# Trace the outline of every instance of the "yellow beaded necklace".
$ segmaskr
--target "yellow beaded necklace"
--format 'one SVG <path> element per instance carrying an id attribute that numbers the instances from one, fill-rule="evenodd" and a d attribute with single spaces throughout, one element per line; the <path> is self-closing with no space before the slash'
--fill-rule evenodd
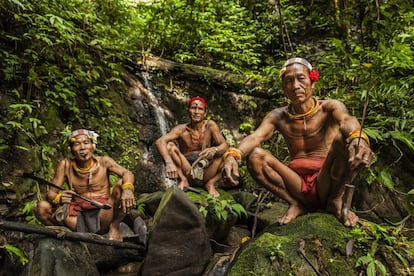
<path id="1" fill-rule="evenodd" d="M 319 102 L 316 98 L 312 98 L 312 106 L 310 110 L 304 113 L 302 113 L 298 114 L 294 109 L 293 105 L 289 105 L 289 109 L 288 114 L 290 119 L 297 120 L 305 119 L 310 118 L 316 114 L 319 110 L 320 104 L 319 106 Z"/>
<path id="2" fill-rule="evenodd" d="M 293 105 L 290 104 L 288 108 L 288 115 L 290 119 L 297 120 L 303 120 L 304 128 L 305 132 L 307 130 L 306 119 L 308 119 L 312 117 L 319 111 L 320 105 L 318 100 L 314 97 L 312 99 L 312 106 L 308 112 L 297 114 L 295 110 L 294 109 Z"/>
<path id="3" fill-rule="evenodd" d="M 99 163 L 93 158 L 90 163 L 86 168 L 79 168 L 75 160 L 72 160 L 72 165 L 74 169 L 76 172 L 85 174 L 90 172 L 92 168 L 96 165 L 100 166 L 99 165 Z"/>
<path id="4" fill-rule="evenodd" d="M 92 185 L 92 179 L 93 173 L 97 171 L 99 168 L 99 162 L 94 158 L 93 158 L 91 163 L 85 168 L 79 168 L 75 160 L 72 160 L 72 166 L 75 171 L 80 174 L 89 174 L 87 186 L 90 187 L 88 186 Z"/>

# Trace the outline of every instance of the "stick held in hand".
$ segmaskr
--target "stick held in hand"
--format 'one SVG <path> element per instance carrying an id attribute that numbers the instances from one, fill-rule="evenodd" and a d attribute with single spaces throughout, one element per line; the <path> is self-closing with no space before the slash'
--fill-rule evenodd
<path id="1" fill-rule="evenodd" d="M 42 184 L 46 184 L 47 185 L 55 188 L 62 191 L 65 190 L 65 189 L 54 184 L 44 179 L 34 175 L 33 173 L 24 173 L 23 172 L 22 177 L 30 178 L 37 181 Z M 94 206 L 101 209 L 110 209 L 113 207 L 112 206 L 108 204 L 104 204 L 99 202 L 85 197 L 75 193 L 74 196 L 86 201 L 90 203 Z"/>

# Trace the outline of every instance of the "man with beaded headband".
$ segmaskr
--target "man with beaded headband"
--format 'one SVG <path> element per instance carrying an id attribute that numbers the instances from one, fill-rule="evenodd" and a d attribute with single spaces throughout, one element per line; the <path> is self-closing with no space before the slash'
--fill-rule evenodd
<path id="1" fill-rule="evenodd" d="M 229 148 L 217 124 L 211 120 L 205 120 L 205 116 L 207 111 L 207 105 L 206 100 L 198 96 L 190 99 L 188 103 L 188 111 L 190 119 L 190 123 L 180 124 L 171 129 L 170 132 L 160 137 L 156 142 L 156 146 L 165 163 L 166 171 L 166 176 L 171 179 L 179 179 L 178 187 L 182 189 L 190 185 L 199 185 L 204 186 L 209 193 L 217 197 L 219 194 L 215 187 L 216 182 L 221 178 L 221 171 L 223 163 L 221 155 Z"/>
<path id="2" fill-rule="evenodd" d="M 238 164 L 243 157 L 247 158 L 249 170 L 256 181 L 261 184 L 287 202 L 289 206 L 286 212 L 279 220 L 279 224 L 286 224 L 308 211 L 314 211 L 322 209 L 333 214 L 342 221 L 345 226 L 354 227 L 360 218 L 353 212 L 342 208 L 343 204 L 342 199 L 347 181 L 352 174 L 366 168 L 371 164 L 374 155 L 370 148 L 368 136 L 361 130 L 361 126 L 356 118 L 350 115 L 343 103 L 337 100 L 319 100 L 313 97 L 314 86 L 319 76 L 308 61 L 302 58 L 291 58 L 285 62 L 280 72 L 282 80 L 283 91 L 291 103 L 287 106 L 277 108 L 268 113 L 254 133 L 244 138 L 236 148 L 231 148 L 223 155 L 225 176 L 232 185 L 239 185 L 238 181 L 231 176 L 239 177 Z M 270 153 L 261 148 L 260 144 L 272 137 L 274 131 L 278 131 L 283 135 L 289 151 L 291 160 L 288 165 L 283 163 Z"/>
<path id="3" fill-rule="evenodd" d="M 47 200 L 40 201 L 37 207 L 36 214 L 40 221 L 46 225 L 63 225 L 74 231 L 103 234 L 108 233 L 109 239 L 122 241 L 119 231 L 119 224 L 135 204 L 134 191 L 134 175 L 128 170 L 121 166 L 108 156 L 94 156 L 98 136 L 95 132 L 84 129 L 79 129 L 72 132 L 69 137 L 69 148 L 73 158 L 61 160 L 56 169 L 52 183 L 60 187 L 65 183 L 71 188 L 61 191 L 52 187 L 47 191 Z M 98 209 L 86 201 L 73 195 L 76 194 L 112 207 L 108 209 Z M 109 174 L 115 174 L 121 178 L 113 187 L 112 194 L 110 190 L 111 186 L 109 179 Z M 67 208 L 67 212 L 63 212 L 63 208 Z"/>

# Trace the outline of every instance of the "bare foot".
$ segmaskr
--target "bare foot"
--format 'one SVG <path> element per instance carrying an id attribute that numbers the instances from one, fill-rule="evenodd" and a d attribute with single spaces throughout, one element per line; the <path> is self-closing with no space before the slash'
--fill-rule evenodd
<path id="1" fill-rule="evenodd" d="M 218 191 L 216 189 L 214 185 L 210 186 L 205 185 L 207 186 L 205 187 L 209 194 L 211 194 L 215 197 L 219 197 L 220 195 Z"/>
<path id="2" fill-rule="evenodd" d="M 344 225 L 345 226 L 349 227 L 353 227 L 358 223 L 359 219 L 359 218 L 355 213 L 351 211 L 347 211 L 341 219 L 341 220 Z"/>
<path id="3" fill-rule="evenodd" d="M 108 233 L 108 236 L 109 240 L 122 241 L 122 237 L 119 231 L 119 224 L 118 227 L 116 227 L 112 225 L 110 225 Z"/>
<path id="4" fill-rule="evenodd" d="M 354 227 L 358 222 L 359 221 L 359 217 L 353 212 L 347 208 L 343 207 L 342 205 L 342 201 L 338 200 L 334 200 L 330 202 L 329 201 L 327 206 L 326 211 L 333 214 L 342 222 L 344 226 L 350 227 Z"/>
<path id="5" fill-rule="evenodd" d="M 189 187 L 189 184 L 187 180 L 182 180 L 177 184 L 179 185 L 177 185 L 179 189 L 183 190 L 185 187 Z"/>
<path id="6" fill-rule="evenodd" d="M 297 205 L 290 205 L 287 211 L 286 212 L 278 221 L 280 225 L 284 225 L 287 224 L 295 219 L 296 217 L 305 213 L 305 210 L 301 207 Z"/>

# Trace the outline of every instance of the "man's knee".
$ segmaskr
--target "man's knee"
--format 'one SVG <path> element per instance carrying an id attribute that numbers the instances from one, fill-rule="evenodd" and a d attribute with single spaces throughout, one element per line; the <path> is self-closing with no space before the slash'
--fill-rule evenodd
<path id="1" fill-rule="evenodd" d="M 168 142 L 167 145 L 167 149 L 169 153 L 170 154 L 178 152 L 179 150 L 177 146 L 174 142 Z"/>
<path id="2" fill-rule="evenodd" d="M 347 145 L 343 138 L 341 134 L 339 133 L 335 138 L 332 144 L 332 148 L 331 152 L 336 156 L 343 156 L 343 158 L 348 158 L 348 154 Z"/>
<path id="3" fill-rule="evenodd" d="M 122 189 L 121 187 L 122 183 L 122 179 L 118 180 L 120 181 L 117 181 L 112 190 L 111 196 L 114 201 L 116 201 L 120 200 L 122 193 Z"/>
<path id="4" fill-rule="evenodd" d="M 38 203 L 34 211 L 35 215 L 38 219 L 46 219 L 50 216 L 52 212 L 52 208 L 50 203 L 47 201 L 43 200 L 39 202 Z"/>
<path id="5" fill-rule="evenodd" d="M 257 147 L 253 149 L 253 150 L 249 155 L 247 158 L 247 160 L 249 164 L 254 166 L 255 165 L 260 164 L 264 162 L 265 154 L 266 156 L 266 151 L 259 147 Z"/>

